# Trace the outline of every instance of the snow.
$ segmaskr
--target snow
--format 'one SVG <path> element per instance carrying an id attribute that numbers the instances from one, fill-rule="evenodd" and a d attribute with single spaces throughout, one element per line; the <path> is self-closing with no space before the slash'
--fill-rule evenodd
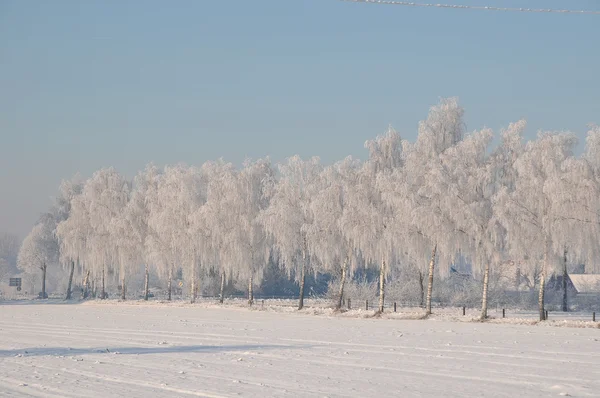
<path id="1" fill-rule="evenodd" d="M 506 323 L 457 322 L 443 314 L 427 320 L 394 319 L 393 314 L 378 318 L 363 317 L 371 313 L 356 311 L 339 315 L 321 310 L 308 309 L 300 312 L 289 312 L 283 307 L 258 306 L 253 310 L 230 305 L 219 307 L 213 304 L 88 302 L 80 304 L 41 304 L 25 302 L 0 302 L 0 397 L 23 397 L 150 397 L 196 396 L 201 397 L 263 397 L 267 396 L 306 397 L 441 396 L 447 397 L 484 396 L 492 397 L 536 396 L 600 396 L 600 331 L 596 328 L 547 327 Z"/>

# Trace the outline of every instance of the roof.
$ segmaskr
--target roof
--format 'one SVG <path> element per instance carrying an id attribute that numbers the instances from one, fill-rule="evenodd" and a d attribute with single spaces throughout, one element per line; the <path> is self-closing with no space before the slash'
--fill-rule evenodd
<path id="1" fill-rule="evenodd" d="M 571 280 L 578 293 L 600 293 L 600 274 L 570 274 L 569 277 Z"/>

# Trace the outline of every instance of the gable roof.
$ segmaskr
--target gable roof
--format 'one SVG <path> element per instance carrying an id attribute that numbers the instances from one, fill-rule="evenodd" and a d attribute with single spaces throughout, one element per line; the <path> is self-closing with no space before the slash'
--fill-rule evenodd
<path id="1" fill-rule="evenodd" d="M 578 293 L 600 293 L 600 274 L 570 274 L 569 277 L 571 280 Z"/>

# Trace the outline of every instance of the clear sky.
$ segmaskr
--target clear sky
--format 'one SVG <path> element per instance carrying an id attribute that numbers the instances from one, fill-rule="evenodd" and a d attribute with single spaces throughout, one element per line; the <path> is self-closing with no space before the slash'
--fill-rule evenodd
<path id="1" fill-rule="evenodd" d="M 390 122 L 405 138 L 414 139 L 418 122 L 441 96 L 458 96 L 466 110 L 467 129 L 472 130 L 486 126 L 497 129 L 523 117 L 529 121 L 528 134 L 533 137 L 538 129 L 571 130 L 584 138 L 587 124 L 600 121 L 600 16 L 485 12 L 346 3 L 335 0 L 69 0 L 0 0 L 0 232 L 14 232 L 23 237 L 49 204 L 61 179 L 80 171 L 86 177 L 102 166 L 112 166 L 131 177 L 148 162 L 198 164 L 221 157 L 239 164 L 244 158 L 270 155 L 276 162 L 294 154 L 319 156 L 328 163 L 348 155 L 365 158 L 364 141 L 384 132 Z M 600 10 L 600 0 L 447 0 L 448 3 Z"/>

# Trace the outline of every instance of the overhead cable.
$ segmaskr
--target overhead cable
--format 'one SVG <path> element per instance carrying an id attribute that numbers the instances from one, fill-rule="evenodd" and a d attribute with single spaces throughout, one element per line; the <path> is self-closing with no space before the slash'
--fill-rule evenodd
<path id="1" fill-rule="evenodd" d="M 341 0 L 341 1 L 357 3 L 365 3 L 389 5 L 393 5 L 415 7 L 424 7 L 439 8 L 460 9 L 481 10 L 490 11 L 518 12 L 537 13 L 548 13 L 571 14 L 581 14 L 600 15 L 600 11 L 586 10 L 556 9 L 519 8 L 513 7 L 480 6 L 470 5 L 437 4 L 433 3 L 421 3 L 401 1 L 383 0 Z"/>

